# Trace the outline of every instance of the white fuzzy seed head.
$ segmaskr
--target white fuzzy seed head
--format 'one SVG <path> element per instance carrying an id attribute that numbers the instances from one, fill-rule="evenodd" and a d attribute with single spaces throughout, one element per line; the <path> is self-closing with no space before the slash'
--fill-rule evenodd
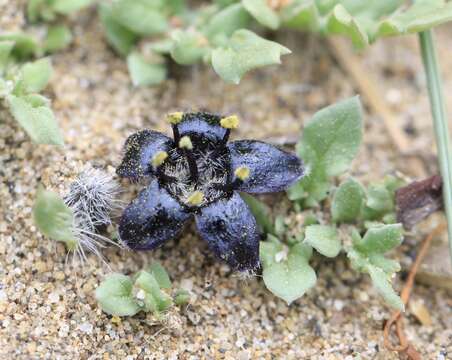
<path id="1" fill-rule="evenodd" d="M 64 198 L 65 204 L 73 210 L 73 219 L 72 230 L 76 244 L 71 250 L 83 260 L 86 260 L 86 252 L 90 252 L 102 259 L 100 249 L 105 247 L 108 244 L 118 245 L 117 243 L 97 233 L 99 226 L 107 226 L 112 224 L 111 215 L 122 208 L 121 203 L 118 199 L 119 191 L 119 184 L 115 181 L 111 175 L 102 170 L 88 167 L 81 172 L 70 186 L 69 192 Z"/>

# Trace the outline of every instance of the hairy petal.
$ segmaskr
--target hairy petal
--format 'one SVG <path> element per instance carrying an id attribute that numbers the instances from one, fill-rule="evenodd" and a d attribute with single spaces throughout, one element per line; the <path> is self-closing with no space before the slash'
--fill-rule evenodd
<path id="1" fill-rule="evenodd" d="M 157 180 L 153 180 L 146 190 L 141 191 L 139 195 L 124 211 L 120 221 L 119 230 L 119 234 L 122 241 L 130 248 L 134 250 L 151 250 L 156 248 L 179 233 L 186 220 L 190 217 L 189 213 L 185 212 L 180 204 L 168 194 L 166 190 L 160 187 Z"/>
<path id="2" fill-rule="evenodd" d="M 227 199 L 222 199 L 209 205 L 201 210 L 200 214 L 196 215 L 196 223 L 199 231 L 203 239 L 206 240 L 212 251 L 221 259 L 227 262 L 233 269 L 241 271 L 252 270 L 256 269 L 259 265 L 259 243 L 260 237 L 255 219 L 246 204 L 238 194 L 234 192 L 231 198 Z"/>
<path id="3" fill-rule="evenodd" d="M 249 177 L 242 182 L 238 182 L 237 190 L 252 193 L 266 193 L 282 191 L 286 189 L 304 175 L 304 168 L 301 159 L 295 155 L 282 150 L 274 146 L 260 141 L 249 140 L 233 141 L 228 146 L 231 156 L 232 170 L 236 169 L 241 166 L 249 167 L 250 172 Z"/>
<path id="4" fill-rule="evenodd" d="M 151 175 L 152 171 L 151 159 L 158 151 L 168 151 L 173 145 L 173 140 L 159 132 L 148 130 L 142 130 L 131 135 L 126 141 L 124 148 L 125 154 L 121 163 L 118 167 L 116 171 L 119 176 L 128 178 L 137 179 L 141 177 Z"/>
<path id="5" fill-rule="evenodd" d="M 226 133 L 226 129 L 220 126 L 220 121 L 221 117 L 216 115 L 205 113 L 200 112 L 198 113 L 188 113 L 184 114 L 181 122 L 177 125 L 181 136 L 187 135 L 189 136 L 194 134 L 197 137 L 205 137 L 213 141 L 221 141 Z"/>

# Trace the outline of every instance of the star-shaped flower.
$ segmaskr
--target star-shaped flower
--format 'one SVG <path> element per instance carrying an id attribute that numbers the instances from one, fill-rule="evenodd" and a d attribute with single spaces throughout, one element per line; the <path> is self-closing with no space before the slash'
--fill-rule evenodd
<path id="1" fill-rule="evenodd" d="M 228 142 L 231 129 L 237 128 L 239 120 L 236 116 L 222 117 L 207 113 L 174 113 L 167 116 L 173 128 L 174 140 L 153 130 L 144 130 L 131 135 L 126 141 L 124 159 L 116 171 L 119 176 L 136 180 L 144 177 L 150 179 L 150 183 L 125 210 L 120 221 L 119 234 L 122 241 L 132 250 L 152 250 L 177 235 L 188 220 L 194 215 L 198 230 L 213 252 L 236 270 L 242 271 L 255 270 L 259 265 L 259 244 L 260 236 L 255 219 L 238 192 L 257 194 L 282 191 L 302 177 L 304 173 L 302 162 L 298 157 L 261 141 L 247 140 Z"/>

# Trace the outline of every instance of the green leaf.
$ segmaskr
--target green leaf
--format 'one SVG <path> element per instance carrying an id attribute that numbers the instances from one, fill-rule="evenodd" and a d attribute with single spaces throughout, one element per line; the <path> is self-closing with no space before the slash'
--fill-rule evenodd
<path id="1" fill-rule="evenodd" d="M 158 84 L 162 82 L 166 79 L 167 73 L 166 67 L 164 63 L 158 62 L 148 62 L 142 55 L 137 52 L 133 52 L 127 56 L 127 61 L 128 69 L 131 76 L 132 82 L 134 86 L 143 86 L 154 85 Z"/>
<path id="2" fill-rule="evenodd" d="M 117 51 L 120 55 L 125 56 L 131 51 L 135 44 L 138 38 L 134 33 L 123 26 L 115 20 L 112 14 L 111 6 L 105 3 L 101 3 L 99 7 L 99 11 L 101 22 L 105 30 L 105 35 L 109 44 Z"/>
<path id="3" fill-rule="evenodd" d="M 132 289 L 133 285 L 131 279 L 127 276 L 120 274 L 111 274 L 102 282 L 95 292 L 95 296 L 103 311 L 109 314 L 117 316 L 132 316 L 139 312 L 142 309 L 132 295 Z"/>
<path id="4" fill-rule="evenodd" d="M 128 0 L 118 0 L 113 3 L 112 10 L 112 15 L 116 21 L 134 33 L 143 36 L 152 35 L 165 32 L 168 28 L 168 22 L 165 14 L 163 10 L 161 1 L 143 0 L 136 0 L 132 1 Z"/>
<path id="5" fill-rule="evenodd" d="M 67 26 L 63 25 L 54 25 L 49 27 L 43 45 L 45 52 L 55 52 L 64 49 L 69 46 L 72 41 L 72 35 L 70 30 Z"/>
<path id="6" fill-rule="evenodd" d="M 0 75 L 2 75 L 2 74 L 5 69 L 9 59 L 12 50 L 14 46 L 14 42 L 12 41 L 0 41 Z"/>
<path id="7" fill-rule="evenodd" d="M 190 295 L 188 291 L 184 289 L 178 289 L 175 294 L 174 299 L 174 303 L 179 306 L 181 306 L 189 303 L 190 299 Z"/>
<path id="8" fill-rule="evenodd" d="M 392 211 L 394 208 L 394 204 L 392 195 L 390 191 L 382 184 L 371 184 L 368 189 L 367 193 L 367 197 L 366 206 L 380 214 Z"/>
<path id="9" fill-rule="evenodd" d="M 206 26 L 201 30 L 206 36 L 211 44 L 218 46 L 222 46 L 226 44 L 230 36 L 237 30 L 247 27 L 251 18 L 247 12 L 241 4 L 232 4 L 214 15 L 212 17 Z"/>
<path id="10" fill-rule="evenodd" d="M 347 255 L 351 262 L 353 268 L 361 272 L 370 274 L 372 280 L 375 287 L 389 305 L 397 309 L 401 309 L 399 296 L 392 289 L 390 280 L 395 271 L 400 271 L 400 266 L 396 261 L 384 258 L 383 254 L 375 253 L 364 253 L 353 247 L 347 250 Z M 358 234 L 358 238 L 354 239 L 354 244 L 358 243 L 361 241 Z"/>
<path id="11" fill-rule="evenodd" d="M 145 47 L 146 50 L 160 54 L 170 54 L 173 48 L 174 42 L 172 39 L 162 39 L 164 40 L 154 41 L 146 44 Z"/>
<path id="12" fill-rule="evenodd" d="M 359 98 L 357 96 L 339 102 L 321 110 L 315 114 L 313 118 L 304 128 L 301 143 L 300 153 L 308 155 L 307 159 L 316 161 L 316 165 L 324 169 L 327 176 L 330 177 L 337 176 L 348 170 L 359 149 L 362 139 L 362 110 Z"/>
<path id="13" fill-rule="evenodd" d="M 43 58 L 33 62 L 27 63 L 21 68 L 21 77 L 22 85 L 26 92 L 31 93 L 35 92 L 39 92 L 44 89 L 47 85 L 49 81 L 52 74 L 52 67 L 51 62 L 49 58 Z"/>
<path id="14" fill-rule="evenodd" d="M 67 246 L 69 250 L 73 250 L 77 246 L 77 242 L 72 231 L 73 217 L 73 211 L 67 206 L 59 195 L 51 191 L 46 191 L 40 186 L 38 189 L 35 202 L 33 208 L 33 215 L 34 221 L 39 230 L 46 236 L 54 240 L 64 242 Z"/>
<path id="15" fill-rule="evenodd" d="M 11 33 L 0 34 L 0 41 L 14 41 L 14 46 L 11 52 L 13 56 L 19 60 L 25 60 L 31 57 L 39 54 L 40 50 L 39 45 L 36 39 L 32 36 L 21 32 Z"/>
<path id="16" fill-rule="evenodd" d="M 85 7 L 86 7 L 92 3 L 92 0 L 53 0 L 51 5 L 54 10 L 59 13 L 64 15 L 68 15 L 77 11 Z"/>
<path id="17" fill-rule="evenodd" d="M 172 46 L 171 53 L 172 58 L 179 64 L 186 65 L 190 65 L 195 63 L 202 59 L 209 50 L 207 39 L 200 33 L 188 30 L 188 31 L 175 30 L 172 35 L 174 42 Z"/>
<path id="18" fill-rule="evenodd" d="M 260 260 L 264 268 L 269 267 L 276 262 L 276 254 L 284 250 L 283 244 L 279 240 L 279 239 L 274 236 L 270 234 L 267 237 L 267 241 L 261 241 L 259 251 Z"/>
<path id="19" fill-rule="evenodd" d="M 391 275 L 396 272 L 399 272 L 401 269 L 400 265 L 397 261 L 390 259 L 385 258 L 382 254 L 374 253 L 368 255 L 369 262 L 375 266 L 378 267 L 388 274 Z"/>
<path id="20" fill-rule="evenodd" d="M 30 22 L 37 22 L 41 18 L 49 21 L 53 20 L 54 15 L 52 11 L 49 6 L 49 2 L 46 0 L 27 0 L 27 17 Z"/>
<path id="21" fill-rule="evenodd" d="M 310 245 L 320 253 L 325 256 L 330 257 L 336 257 L 339 253 L 341 249 L 341 244 L 340 240 L 338 236 L 337 230 L 334 226 L 320 225 L 311 225 L 306 228 L 305 233 L 305 237 L 304 242 Z"/>
<path id="22" fill-rule="evenodd" d="M 395 309 L 403 311 L 404 309 L 404 305 L 400 297 L 396 294 L 391 285 L 390 279 L 389 279 L 387 274 L 381 269 L 375 266 L 368 266 L 368 271 L 371 277 L 373 284 L 376 289 L 383 297 L 388 304 Z"/>
<path id="23" fill-rule="evenodd" d="M 326 27 L 326 31 L 333 34 L 342 34 L 348 36 L 352 41 L 355 47 L 359 48 L 363 47 L 369 43 L 368 35 L 365 30 L 362 23 L 358 21 L 349 13 L 345 7 L 339 4 L 333 8 L 333 10 L 327 18 Z"/>
<path id="24" fill-rule="evenodd" d="M 388 225 L 382 225 L 377 227 L 373 227 L 368 230 L 361 241 L 356 245 L 357 249 L 363 252 L 368 254 L 373 253 L 384 253 L 398 246 L 402 243 L 403 239 L 403 228 L 401 224 L 390 224 Z"/>
<path id="25" fill-rule="evenodd" d="M 166 289 L 170 289 L 171 287 L 171 281 L 168 274 L 163 266 L 159 263 L 155 262 L 147 269 L 148 272 L 153 275 L 160 287 L 161 288 Z"/>
<path id="26" fill-rule="evenodd" d="M 41 107 L 39 106 L 49 107 L 50 105 L 50 100 L 47 98 L 39 94 L 26 94 L 28 95 L 23 95 L 21 98 L 28 103 L 33 107 Z"/>
<path id="27" fill-rule="evenodd" d="M 331 207 L 332 218 L 334 222 L 343 222 L 347 223 L 356 221 L 360 216 L 365 199 L 365 193 L 363 187 L 359 182 L 352 178 L 351 178 L 341 184 L 335 193 Z"/>
<path id="28" fill-rule="evenodd" d="M 378 29 L 376 32 L 376 36 L 387 36 L 408 33 L 414 33 L 423 31 L 452 20 L 452 3 L 441 0 L 425 0 L 421 1 L 414 1 L 412 6 L 403 11 L 396 12 L 390 17 L 384 20 L 378 25 Z"/>
<path id="29" fill-rule="evenodd" d="M 274 30 L 278 28 L 280 24 L 279 18 L 277 14 L 268 4 L 266 0 L 242 0 L 242 3 L 245 9 L 261 24 Z"/>
<path id="30" fill-rule="evenodd" d="M 286 301 L 288 305 L 305 294 L 305 292 L 315 285 L 316 281 L 316 275 L 313 269 L 309 266 L 308 262 L 310 255 L 309 248 L 302 244 L 297 244 L 291 248 L 286 259 L 279 262 L 273 261 L 268 267 L 268 262 L 263 262 L 263 277 L 265 285 L 272 293 Z M 261 254 L 261 258 L 265 258 L 266 255 Z M 261 247 L 262 250 L 262 242 Z"/>
<path id="31" fill-rule="evenodd" d="M 314 206 L 317 202 L 326 198 L 330 186 L 329 178 L 339 175 L 348 169 L 352 161 L 358 152 L 362 137 L 362 112 L 359 97 L 352 97 L 327 107 L 317 112 L 304 128 L 301 139 L 297 146 L 297 152 L 305 162 L 307 169 L 307 175 L 289 189 L 289 195 L 292 199 L 296 197 L 305 197 L 306 206 Z"/>
<path id="32" fill-rule="evenodd" d="M 145 303 L 147 303 L 148 308 L 145 310 L 150 311 L 155 311 L 153 307 L 155 303 L 157 307 L 156 311 L 165 311 L 172 304 L 172 300 L 166 293 L 162 292 L 159 284 L 155 277 L 150 273 L 146 271 L 140 271 L 136 276 L 135 285 L 146 293 Z"/>
<path id="33" fill-rule="evenodd" d="M 286 26 L 296 29 L 321 33 L 325 35 L 340 34 L 350 38 L 356 48 L 362 48 L 381 37 L 407 34 L 423 31 L 452 20 L 452 3 L 441 0 L 420 0 L 407 4 L 402 0 L 370 0 L 365 2 L 353 0 L 304 1 L 294 1 L 281 9 L 280 16 Z"/>
<path id="34" fill-rule="evenodd" d="M 268 206 L 251 195 L 244 193 L 240 193 L 241 197 L 246 203 L 252 213 L 256 219 L 258 225 L 263 233 L 269 233 L 274 234 L 275 230 L 271 219 L 270 210 Z"/>
<path id="35" fill-rule="evenodd" d="M 13 116 L 25 130 L 33 141 L 40 144 L 48 144 L 61 146 L 64 144 L 63 139 L 51 109 L 46 106 L 33 106 L 37 103 L 32 103 L 28 102 L 29 98 L 22 98 L 12 95 L 7 97 L 8 105 Z"/>
<path id="36" fill-rule="evenodd" d="M 242 29 L 235 32 L 231 37 L 226 47 L 218 48 L 212 51 L 212 64 L 218 75 L 228 82 L 239 84 L 241 77 L 248 71 L 260 67 L 268 65 L 281 63 L 280 56 L 290 53 L 290 50 L 277 43 L 263 39 L 252 32 L 248 30 Z"/>

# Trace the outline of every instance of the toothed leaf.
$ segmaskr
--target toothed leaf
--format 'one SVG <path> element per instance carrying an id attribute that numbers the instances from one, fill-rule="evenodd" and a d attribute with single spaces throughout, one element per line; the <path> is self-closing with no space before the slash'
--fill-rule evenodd
<path id="1" fill-rule="evenodd" d="M 33 141 L 40 144 L 49 144 L 62 146 L 64 142 L 53 113 L 51 109 L 41 103 L 37 103 L 32 99 L 25 97 L 21 98 L 13 95 L 7 96 L 7 103 L 13 116 L 25 130 Z"/>
<path id="2" fill-rule="evenodd" d="M 221 78 L 226 81 L 237 84 L 246 72 L 256 68 L 268 65 L 281 63 L 280 59 L 281 55 L 289 54 L 290 50 L 275 42 L 269 41 L 262 38 L 248 30 L 242 29 L 235 32 L 228 41 L 226 46 L 215 49 L 212 53 L 212 64 L 214 69 Z"/>

